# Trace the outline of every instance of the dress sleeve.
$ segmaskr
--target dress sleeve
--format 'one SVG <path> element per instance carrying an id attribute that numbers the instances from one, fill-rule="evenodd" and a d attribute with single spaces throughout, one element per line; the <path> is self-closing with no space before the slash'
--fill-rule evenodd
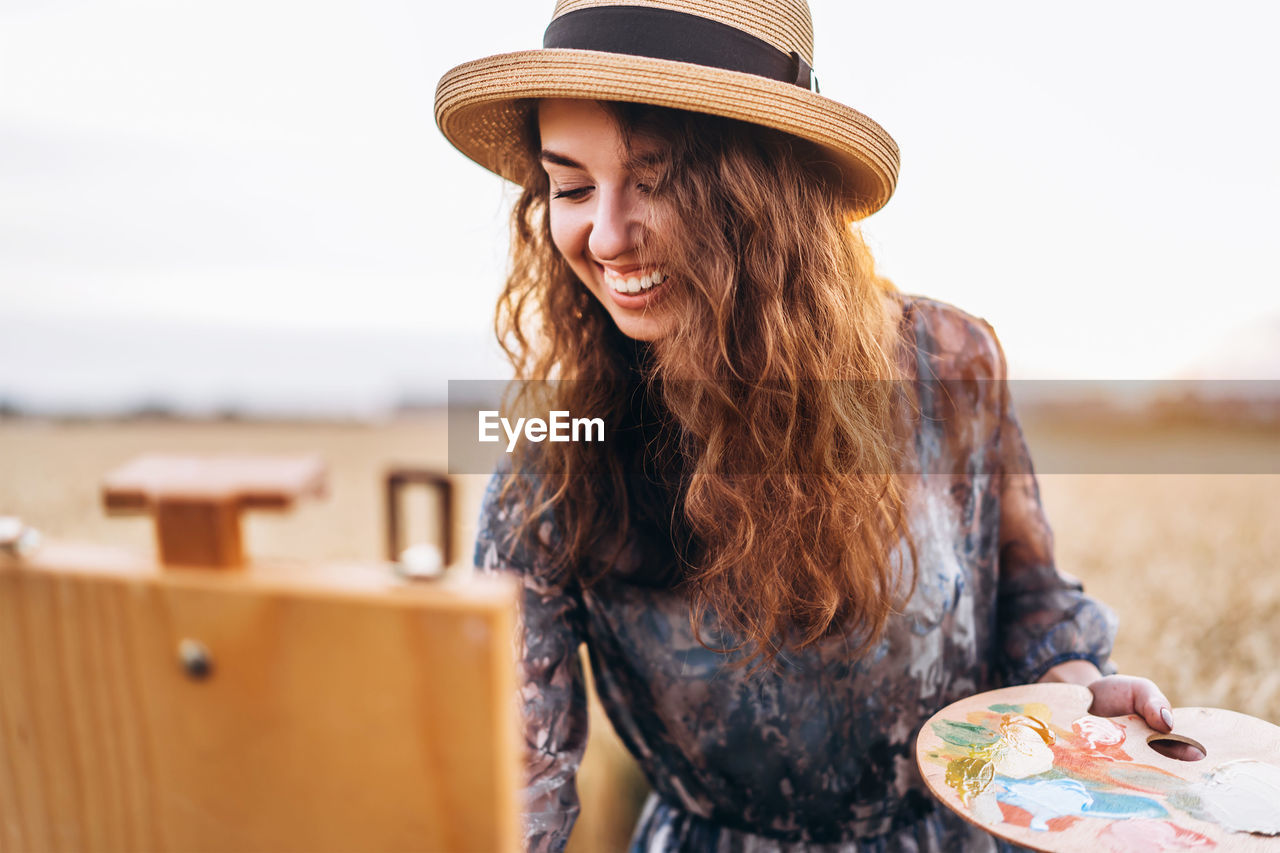
<path id="1" fill-rule="evenodd" d="M 1116 671 L 1108 661 L 1116 629 L 1116 618 L 1108 606 L 1084 594 L 1081 582 L 1057 570 L 1053 556 L 1053 535 L 1044 512 L 1028 448 L 1010 400 L 1003 352 L 999 352 L 999 373 L 1002 419 L 998 434 L 999 468 L 996 479 L 1000 498 L 998 621 L 1000 627 L 1001 675 L 1006 684 L 1034 683 L 1052 667 L 1073 658 L 1091 661 L 1105 673 Z"/>
<path id="2" fill-rule="evenodd" d="M 513 574 L 522 589 L 520 607 L 521 629 L 518 633 L 518 696 L 526 748 L 526 782 L 523 818 L 526 849 L 534 853 L 557 853 L 564 849 L 580 809 L 575 779 L 587 741 L 587 699 L 578 650 L 582 635 L 581 601 L 574 588 L 558 589 L 537 576 L 525 551 L 508 543 L 518 509 L 499 500 L 504 476 L 495 473 L 484 496 L 475 556 L 477 571 Z"/>

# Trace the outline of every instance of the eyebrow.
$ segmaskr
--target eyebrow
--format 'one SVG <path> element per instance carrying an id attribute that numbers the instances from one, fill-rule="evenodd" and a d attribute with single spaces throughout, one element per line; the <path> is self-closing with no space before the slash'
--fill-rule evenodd
<path id="1" fill-rule="evenodd" d="M 548 149 L 543 149 L 540 153 L 540 159 L 542 162 L 585 171 L 584 167 L 578 162 L 566 156 Z"/>
<path id="2" fill-rule="evenodd" d="M 667 159 L 663 152 L 655 151 L 637 155 L 632 155 L 628 160 L 628 166 L 633 169 L 640 168 L 649 168 L 661 165 Z M 549 149 L 542 149 L 540 153 L 540 162 L 585 171 L 585 167 L 580 163 L 567 156 Z"/>

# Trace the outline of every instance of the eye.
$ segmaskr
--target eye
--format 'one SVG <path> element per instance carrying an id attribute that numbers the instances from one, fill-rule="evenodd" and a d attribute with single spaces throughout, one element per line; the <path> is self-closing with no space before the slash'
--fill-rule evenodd
<path id="1" fill-rule="evenodd" d="M 650 195 L 653 191 L 653 187 L 650 183 L 640 182 L 635 186 L 638 192 L 644 195 Z"/>
<path id="2" fill-rule="evenodd" d="M 582 198 L 593 188 L 589 186 L 555 190 L 552 194 L 552 199 L 563 199 L 574 200 Z"/>

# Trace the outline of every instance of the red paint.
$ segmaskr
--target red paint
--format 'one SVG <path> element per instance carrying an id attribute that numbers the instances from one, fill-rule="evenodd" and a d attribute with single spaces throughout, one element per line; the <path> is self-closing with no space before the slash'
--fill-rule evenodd
<path id="1" fill-rule="evenodd" d="M 1023 808 L 999 801 L 998 804 L 1004 818 L 1004 823 L 1025 828 L 1029 828 L 1033 816 Z"/>
<path id="2" fill-rule="evenodd" d="M 1165 820 L 1138 819 L 1113 823 L 1099 833 L 1098 840 L 1108 850 L 1118 853 L 1162 853 L 1167 850 L 1186 849 L 1204 849 L 1216 847 L 1216 842 L 1208 837 Z"/>
<path id="3" fill-rule="evenodd" d="M 1080 817 L 1072 815 L 1065 815 L 1049 819 L 1046 823 L 1049 831 L 1056 832 L 1062 832 L 1081 820 Z"/>
<path id="4" fill-rule="evenodd" d="M 1148 765 L 1136 763 L 1118 745 L 1103 749 L 1089 749 L 1070 741 L 1060 741 L 1052 747 L 1054 754 L 1054 769 L 1083 782 L 1114 787 L 1118 789 L 1163 796 L 1168 793 L 1170 786 L 1184 782 L 1183 778 L 1164 770 Z M 1113 773 L 1121 765 L 1130 770 L 1141 771 L 1150 777 L 1147 784 L 1136 784 L 1132 778 L 1120 780 Z"/>

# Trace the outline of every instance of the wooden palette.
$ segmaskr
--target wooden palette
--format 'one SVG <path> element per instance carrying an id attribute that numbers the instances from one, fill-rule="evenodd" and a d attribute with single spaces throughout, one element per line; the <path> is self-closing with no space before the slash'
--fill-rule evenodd
<path id="1" fill-rule="evenodd" d="M 1085 686 L 1037 683 L 976 694 L 942 709 L 925 724 L 916 743 L 916 759 L 927 786 L 945 806 L 996 836 L 1041 851 L 1163 851 L 1167 850 L 1280 851 L 1280 726 L 1224 709 L 1176 708 L 1173 739 L 1192 742 L 1205 749 L 1206 759 L 1189 763 L 1166 757 L 1149 746 L 1149 740 L 1171 738 L 1152 729 L 1138 716 L 1103 718 L 1087 714 L 1093 696 Z"/>

